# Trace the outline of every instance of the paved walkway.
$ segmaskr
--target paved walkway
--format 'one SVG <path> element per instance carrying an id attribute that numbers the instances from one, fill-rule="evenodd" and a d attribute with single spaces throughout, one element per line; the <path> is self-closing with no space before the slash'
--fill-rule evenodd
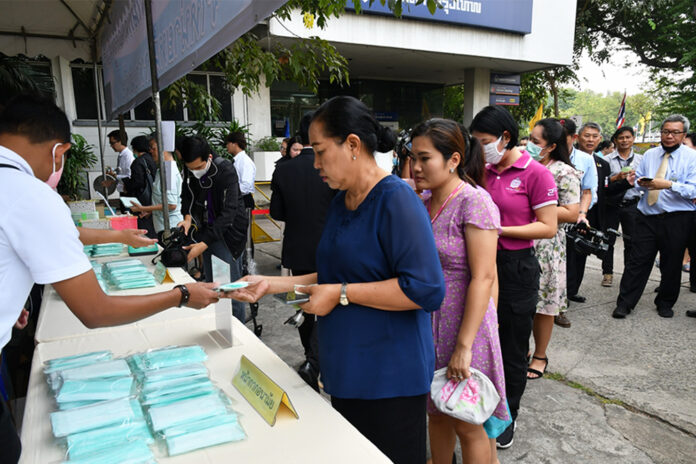
<path id="1" fill-rule="evenodd" d="M 690 293 L 687 284 L 683 288 L 672 319 L 659 318 L 651 301 L 660 276 L 656 269 L 636 310 L 624 320 L 611 319 L 621 275 L 615 272 L 615 282 L 612 288 L 600 287 L 601 271 L 599 260 L 590 257 L 580 293 L 588 298 L 585 304 L 572 303 L 569 314 L 573 326 L 569 329 L 555 328 L 548 354 L 550 359 L 549 372 L 545 379 L 529 382 L 522 404 L 514 446 L 498 453 L 502 463 L 696 463 L 696 319 L 684 317 L 686 309 L 696 309 L 696 294 Z M 290 365 L 297 366 L 304 360 L 297 331 L 282 323 L 295 311 L 265 296 L 261 302 L 259 319 L 263 325 L 262 339 Z M 278 274 L 280 243 L 258 245 L 256 259 L 260 273 Z M 622 251 L 618 248 L 615 257 L 617 271 L 623 270 Z M 684 283 L 689 277 L 684 273 Z"/>

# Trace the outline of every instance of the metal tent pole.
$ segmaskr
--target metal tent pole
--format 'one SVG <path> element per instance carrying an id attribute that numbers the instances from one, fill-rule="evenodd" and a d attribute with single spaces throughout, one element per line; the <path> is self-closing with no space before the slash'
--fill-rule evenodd
<path id="1" fill-rule="evenodd" d="M 170 233 L 169 212 L 167 198 L 167 184 L 165 162 L 163 154 L 162 125 L 161 108 L 157 74 L 152 11 L 152 0 L 144 0 L 146 17 L 149 58 L 151 76 L 153 100 L 155 108 L 155 119 L 157 138 L 158 155 L 160 175 L 161 199 L 164 227 L 164 238 L 168 238 Z"/>
<path id="2" fill-rule="evenodd" d="M 101 87 L 99 81 L 97 62 L 96 43 L 93 43 L 93 70 L 95 86 L 97 111 L 97 121 L 100 156 L 102 176 L 102 180 L 106 181 L 106 170 L 104 156 L 104 152 L 102 128 L 101 119 L 102 121 L 101 108 Z"/>

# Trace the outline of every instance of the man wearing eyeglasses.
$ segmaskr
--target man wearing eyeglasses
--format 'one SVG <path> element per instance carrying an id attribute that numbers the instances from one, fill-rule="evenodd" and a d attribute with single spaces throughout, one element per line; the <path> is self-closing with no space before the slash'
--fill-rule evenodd
<path id="1" fill-rule="evenodd" d="M 671 115 L 664 120 L 661 126 L 661 145 L 646 151 L 642 161 L 636 170 L 636 188 L 644 193 L 638 204 L 638 214 L 632 248 L 621 281 L 617 305 L 612 314 L 613 318 L 625 318 L 637 304 L 645 288 L 656 254 L 660 253 L 661 282 L 654 302 L 659 316 L 668 318 L 673 316 L 673 307 L 679 295 L 682 258 L 689 238 L 694 232 L 694 218 L 696 206 L 693 201 L 696 197 L 696 151 L 682 144 L 689 127 L 689 120 L 681 115 Z"/>

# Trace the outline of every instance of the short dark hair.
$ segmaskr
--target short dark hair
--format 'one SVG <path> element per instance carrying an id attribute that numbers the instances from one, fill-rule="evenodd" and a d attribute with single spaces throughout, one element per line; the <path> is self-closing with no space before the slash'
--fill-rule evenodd
<path id="1" fill-rule="evenodd" d="M 613 143 L 613 139 L 611 140 L 602 140 L 599 144 L 596 150 L 597 151 L 601 151 L 607 148 L 610 148 Z"/>
<path id="2" fill-rule="evenodd" d="M 541 126 L 543 130 L 541 135 L 548 144 L 556 144 L 556 148 L 550 153 L 550 158 L 558 161 L 562 161 L 571 166 L 573 166 L 570 160 L 567 142 L 567 133 L 565 129 L 558 120 L 551 118 L 541 119 L 535 126 Z"/>
<path id="3" fill-rule="evenodd" d="M 70 142 L 71 138 L 70 125 L 65 113 L 51 100 L 41 97 L 30 95 L 20 95 L 11 99 L 0 113 L 0 135 L 5 133 L 24 136 L 33 144 L 38 144 L 54 140 L 58 140 L 64 143 Z"/>
<path id="4" fill-rule="evenodd" d="M 510 135 L 510 142 L 503 148 L 508 149 L 517 146 L 519 134 L 519 129 L 517 123 L 507 109 L 500 106 L 491 105 L 482 109 L 474 118 L 469 128 L 471 132 L 475 131 L 492 135 L 496 137 L 501 137 L 506 130 Z"/>
<path id="5" fill-rule="evenodd" d="M 181 143 L 181 153 L 184 163 L 189 163 L 198 160 L 205 160 L 213 153 L 207 141 L 202 136 L 190 136 L 183 139 Z"/>
<path id="6" fill-rule="evenodd" d="M 304 114 L 300 121 L 299 128 L 297 135 L 300 139 L 300 143 L 301 143 L 305 146 L 311 145 L 310 144 L 308 132 L 309 132 L 309 127 L 311 123 L 314 113 L 310 111 Z"/>
<path id="7" fill-rule="evenodd" d="M 686 133 L 686 138 L 690 139 L 693 145 L 696 146 L 696 132 L 692 132 L 687 134 Z"/>
<path id="8" fill-rule="evenodd" d="M 242 150 L 246 150 L 247 144 L 245 137 L 244 132 L 240 131 L 230 132 L 226 137 L 226 143 L 236 143 Z"/>
<path id="9" fill-rule="evenodd" d="M 136 152 L 140 153 L 145 152 L 149 152 L 149 138 L 145 136 L 141 135 L 142 136 L 137 136 L 131 140 L 131 146 Z"/>
<path id="10" fill-rule="evenodd" d="M 107 134 L 108 139 L 109 138 L 113 138 L 118 141 L 123 145 L 127 145 L 128 140 L 128 136 L 125 130 L 123 132 L 123 138 L 121 138 L 121 131 L 119 130 L 113 130 Z"/>
<path id="11" fill-rule="evenodd" d="M 613 142 L 621 133 L 626 132 L 630 132 L 632 136 L 636 137 L 635 136 L 635 132 L 634 129 L 630 126 L 622 126 L 622 127 L 616 130 L 612 136 L 611 139 Z"/>
<path id="12" fill-rule="evenodd" d="M 434 146 L 443 156 L 445 160 L 449 160 L 455 152 L 460 153 L 461 158 L 457 168 L 458 176 L 473 186 L 485 186 L 485 163 L 480 142 L 475 138 L 471 137 L 464 126 L 452 120 L 435 118 L 424 122 L 415 127 L 411 133 L 411 140 L 421 136 L 428 137 Z"/>
<path id="13" fill-rule="evenodd" d="M 342 144 L 351 133 L 358 136 L 370 155 L 373 155 L 374 151 L 387 152 L 394 148 L 396 141 L 395 135 L 389 128 L 380 124 L 365 104 L 356 98 L 349 96 L 336 96 L 323 103 L 312 116 L 311 123 L 320 122 L 323 126 L 323 131 L 326 136 L 339 139 Z"/>

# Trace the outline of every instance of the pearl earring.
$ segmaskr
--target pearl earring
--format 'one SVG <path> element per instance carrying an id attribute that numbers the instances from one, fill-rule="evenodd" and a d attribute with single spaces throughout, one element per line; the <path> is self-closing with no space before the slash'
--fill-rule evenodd
<path id="1" fill-rule="evenodd" d="M 454 169 L 452 168 L 450 168 L 449 171 L 450 173 L 454 173 Z"/>
<path id="2" fill-rule="evenodd" d="M 356 160 L 357 158 L 354 154 L 352 157 L 352 160 Z"/>

